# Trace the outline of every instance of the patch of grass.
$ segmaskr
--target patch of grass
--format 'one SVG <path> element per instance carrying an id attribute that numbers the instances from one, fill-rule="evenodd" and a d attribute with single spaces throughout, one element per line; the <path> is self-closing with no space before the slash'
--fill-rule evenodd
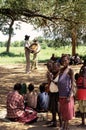
<path id="1" fill-rule="evenodd" d="M 21 63 L 25 63 L 25 59 L 26 61 L 25 57 L 24 48 L 22 47 L 10 47 L 10 53 L 6 53 L 5 51 L 6 49 L 5 47 L 1 47 L 0 50 L 0 64 L 12 64 Z M 71 46 L 67 46 L 65 47 L 61 47 L 54 49 L 56 48 L 51 48 L 41 49 L 40 53 L 38 53 L 38 61 L 42 63 L 44 63 L 48 60 L 49 60 L 53 52 L 56 56 L 56 57 L 60 57 L 62 54 L 62 53 L 66 54 L 65 53 L 69 54 L 73 53 L 70 51 L 72 50 Z M 77 53 L 83 58 L 81 59 L 86 59 L 86 46 L 78 46 L 80 47 L 76 48 L 76 53 Z M 32 61 L 33 54 L 31 54 L 31 59 Z"/>
<path id="2" fill-rule="evenodd" d="M 2 52 L 1 54 L 0 52 L 0 56 L 3 57 L 8 57 L 6 56 L 10 57 L 14 57 L 19 56 L 21 55 L 15 54 L 11 52 L 7 53 L 9 52 Z"/>

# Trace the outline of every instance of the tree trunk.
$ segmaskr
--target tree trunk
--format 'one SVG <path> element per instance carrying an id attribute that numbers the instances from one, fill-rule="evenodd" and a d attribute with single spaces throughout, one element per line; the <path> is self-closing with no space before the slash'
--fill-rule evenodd
<path id="1" fill-rule="evenodd" d="M 76 51 L 77 41 L 77 34 L 76 27 L 73 27 L 71 31 L 71 35 L 72 43 L 72 56 L 75 55 Z"/>
<path id="2" fill-rule="evenodd" d="M 9 53 L 10 48 L 11 38 L 13 30 L 12 27 L 14 23 L 14 20 L 12 20 L 9 26 L 9 34 L 7 44 L 6 52 Z"/>

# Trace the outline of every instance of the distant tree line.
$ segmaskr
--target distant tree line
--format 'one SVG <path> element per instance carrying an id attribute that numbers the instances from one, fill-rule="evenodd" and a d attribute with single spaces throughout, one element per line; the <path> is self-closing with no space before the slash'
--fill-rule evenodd
<path id="1" fill-rule="evenodd" d="M 42 49 L 46 49 L 48 47 L 52 47 L 50 48 L 54 47 L 52 48 L 56 47 L 55 48 L 63 46 L 65 47 L 66 46 L 71 46 L 71 42 L 69 41 L 61 40 L 63 39 L 59 38 L 56 40 L 51 40 L 53 39 L 49 40 L 51 39 L 46 39 L 43 37 L 39 36 L 38 38 L 37 36 L 38 41 L 40 44 Z M 23 47 L 24 45 L 24 41 L 15 41 L 10 43 L 12 44 L 9 46 L 14 47 Z M 83 40 L 78 42 L 78 46 L 81 45 L 86 45 L 86 41 Z M 7 43 L 7 41 L 3 42 L 0 42 L 0 47 L 6 47 Z M 32 42 L 31 40 L 30 42 Z M 55 46 L 56 45 L 58 46 Z"/>

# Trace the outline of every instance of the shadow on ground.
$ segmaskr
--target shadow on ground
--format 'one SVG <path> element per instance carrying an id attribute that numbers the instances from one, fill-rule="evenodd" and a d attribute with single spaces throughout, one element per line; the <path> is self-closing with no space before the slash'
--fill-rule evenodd
<path id="1" fill-rule="evenodd" d="M 25 83 L 28 85 L 30 82 L 34 83 L 35 87 L 35 89 L 39 90 L 38 89 L 39 85 L 43 82 L 46 82 L 46 74 L 47 70 L 46 65 L 40 63 L 39 66 L 38 70 L 35 70 L 30 73 L 31 74 L 26 74 L 25 71 L 25 64 L 9 65 L 0 65 L 0 115 L 1 115 L 1 111 L 5 109 L 6 105 L 6 97 L 8 92 L 13 89 L 13 87 L 16 82 Z M 29 124 L 25 125 L 20 123 L 7 121 L 7 120 L 0 119 L 0 130 L 45 130 L 43 129 L 48 130 L 52 130 L 56 129 L 57 130 L 57 128 L 50 128 L 46 126 L 46 121 L 39 121 L 33 124 Z M 86 130 L 86 128 L 78 128 L 77 125 L 79 125 L 81 123 L 81 119 L 79 118 L 74 118 L 70 123 L 70 130 Z M 79 71 L 80 66 L 72 66 L 72 67 L 74 71 L 74 73 L 80 72 Z M 2 114 L 3 115 L 4 115 L 4 111 Z M 50 117 L 49 118 L 50 120 Z"/>

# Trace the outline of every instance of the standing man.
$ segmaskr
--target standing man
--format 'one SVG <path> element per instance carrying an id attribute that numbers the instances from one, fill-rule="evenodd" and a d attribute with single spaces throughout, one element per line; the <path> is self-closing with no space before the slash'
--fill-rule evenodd
<path id="1" fill-rule="evenodd" d="M 41 48 L 37 40 L 38 39 L 34 39 L 32 44 L 31 44 L 34 48 L 32 49 L 34 50 L 33 53 L 33 57 L 32 62 L 31 69 L 37 69 L 38 65 L 38 57 L 37 56 L 40 51 Z M 34 46 L 35 46 L 36 47 L 34 47 Z"/>
<path id="2" fill-rule="evenodd" d="M 24 41 L 25 39 L 25 44 L 24 45 L 25 51 L 26 63 L 26 73 L 29 73 L 30 71 L 30 51 L 29 47 L 30 45 L 29 40 L 30 36 L 26 35 L 25 34 L 25 38 Z"/>

